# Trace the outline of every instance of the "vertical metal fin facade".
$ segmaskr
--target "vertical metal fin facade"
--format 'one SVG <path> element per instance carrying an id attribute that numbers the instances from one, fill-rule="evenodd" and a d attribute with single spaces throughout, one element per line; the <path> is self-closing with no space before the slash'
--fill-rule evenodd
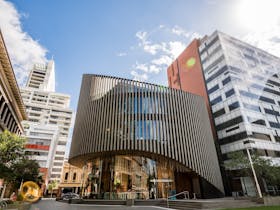
<path id="1" fill-rule="evenodd" d="M 70 153 L 69 162 L 75 165 L 81 165 L 90 159 L 105 156 L 124 154 L 130 154 L 143 156 L 155 159 L 162 159 L 175 163 L 175 167 L 179 167 L 194 172 L 206 180 L 222 192 L 224 191 L 217 157 L 206 107 L 203 98 L 183 91 L 142 82 L 100 75 L 84 75 L 81 88 L 79 101 Z"/>

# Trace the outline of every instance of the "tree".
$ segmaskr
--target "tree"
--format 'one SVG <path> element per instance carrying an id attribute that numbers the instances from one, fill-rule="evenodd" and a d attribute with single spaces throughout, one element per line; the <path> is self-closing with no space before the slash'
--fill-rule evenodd
<path id="1" fill-rule="evenodd" d="M 37 182 L 40 181 L 39 171 L 39 167 L 38 163 L 34 160 L 29 160 L 27 156 L 24 153 L 26 139 L 10 132 L 6 130 L 0 134 L 0 178 L 4 178 L 6 184 L 8 183 L 12 183 L 12 188 L 16 189 L 19 188 L 20 184 L 22 180 L 29 181 L 33 181 Z"/>
<path id="2" fill-rule="evenodd" d="M 1 173 L 0 174 L 0 178 L 4 178 L 4 186 L 3 191 L 1 197 L 4 196 L 5 191 L 7 183 L 10 183 L 14 178 L 13 174 L 12 165 L 24 155 L 23 152 L 24 151 L 25 139 L 14 134 L 6 130 L 4 132 L 0 132 L 0 169 Z"/>
<path id="3" fill-rule="evenodd" d="M 51 191 L 51 196 L 52 198 L 53 190 L 57 188 L 58 184 L 56 180 L 51 182 L 48 184 L 48 191 Z"/>
<path id="4" fill-rule="evenodd" d="M 271 160 L 266 158 L 261 157 L 257 154 L 255 153 L 251 155 L 253 164 L 257 177 L 261 177 L 264 178 L 269 185 L 279 185 L 280 181 L 280 167 L 273 165 Z M 225 166 L 227 170 L 239 170 L 242 175 L 247 176 L 252 176 L 252 173 L 250 163 L 248 157 L 241 151 L 237 151 L 235 152 L 229 153 L 228 156 L 229 160 L 225 162 Z"/>
<path id="5" fill-rule="evenodd" d="M 25 138 L 18 136 L 6 130 L 4 132 L 0 133 L 0 161 L 4 166 L 9 167 L 18 159 L 23 156 L 24 146 L 26 141 Z"/>
<path id="6" fill-rule="evenodd" d="M 16 187 L 18 188 L 21 182 L 24 181 L 33 181 L 37 183 L 41 183 L 42 182 L 42 178 L 39 173 L 39 165 L 35 160 L 31 160 L 26 157 L 23 157 L 15 163 L 13 164 L 12 169 Z"/>

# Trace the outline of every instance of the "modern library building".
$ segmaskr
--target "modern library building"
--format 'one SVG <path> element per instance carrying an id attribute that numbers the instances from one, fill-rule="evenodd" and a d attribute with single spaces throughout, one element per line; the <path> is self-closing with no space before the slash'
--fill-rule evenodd
<path id="1" fill-rule="evenodd" d="M 165 198 L 169 195 L 188 190 L 190 197 L 206 198 L 223 196 L 224 192 L 220 170 L 209 119 L 205 103 L 202 97 L 183 91 L 143 82 L 114 77 L 90 74 L 83 76 L 77 113 L 70 152 L 69 162 L 74 165 L 90 169 L 90 173 L 84 176 L 83 194 L 90 194 L 96 197 L 105 199 L 124 198 L 131 196 L 142 199 L 155 198 Z"/>

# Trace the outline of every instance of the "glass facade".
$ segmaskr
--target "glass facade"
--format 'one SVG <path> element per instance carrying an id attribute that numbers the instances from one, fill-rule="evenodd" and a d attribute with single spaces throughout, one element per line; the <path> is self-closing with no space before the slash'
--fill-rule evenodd
<path id="1" fill-rule="evenodd" d="M 274 164 L 280 165 L 280 158 L 279 154 L 280 150 L 280 126 L 279 121 L 280 105 L 280 59 L 270 54 L 241 41 L 217 31 L 210 36 L 203 40 L 199 48 L 203 71 L 205 79 L 212 111 L 219 142 L 224 159 L 227 160 L 227 154 L 231 152 L 245 149 L 244 140 L 250 140 L 253 151 L 272 160 Z M 251 188 L 252 182 L 249 177 L 241 177 L 239 181 L 243 189 L 237 189 L 233 184 L 233 190 L 239 190 L 249 195 L 255 196 L 255 190 L 245 190 Z"/>
<path id="2" fill-rule="evenodd" d="M 243 42 L 220 32 L 215 32 L 200 44 L 199 50 L 204 74 L 213 115 L 218 134 L 218 138 L 221 145 L 221 150 L 223 154 L 234 151 L 244 149 L 243 139 L 251 139 L 255 141 L 255 145 L 251 145 L 259 149 L 270 151 L 269 154 L 273 154 L 274 161 L 280 163 L 280 157 L 277 155 L 280 150 L 280 145 L 278 142 L 280 135 L 280 128 L 279 119 L 280 108 L 279 104 L 280 98 L 280 81 L 279 77 L 280 67 L 280 59 L 261 50 Z M 258 133 L 263 135 L 254 135 Z"/>
<path id="3" fill-rule="evenodd" d="M 163 198 L 170 195 L 176 191 L 173 167 L 166 161 L 155 161 L 148 158 L 137 156 L 118 155 L 110 157 L 94 159 L 86 164 L 87 173 L 83 182 L 83 186 L 82 193 L 84 196 L 105 199 L 119 199 L 123 200 L 130 199 L 140 199 L 159 198 Z"/>

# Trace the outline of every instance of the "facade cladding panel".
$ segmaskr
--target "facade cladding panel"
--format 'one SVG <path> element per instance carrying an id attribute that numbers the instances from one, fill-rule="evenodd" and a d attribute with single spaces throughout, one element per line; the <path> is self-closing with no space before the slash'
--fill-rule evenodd
<path id="1" fill-rule="evenodd" d="M 183 91 L 131 80 L 105 76 L 95 75 L 84 75 L 82 83 L 77 114 L 71 147 L 69 161 L 72 164 L 82 166 L 85 162 L 96 158 L 109 157 L 116 155 L 136 155 L 149 158 L 153 160 L 163 160 L 170 163 L 178 169 L 191 172 L 200 176 L 221 192 L 223 192 L 223 187 L 215 148 L 211 132 L 209 120 L 203 98 Z"/>
<path id="2" fill-rule="evenodd" d="M 202 96 L 205 100 L 206 105 L 208 112 L 209 118 L 212 119 L 211 107 L 210 106 L 206 87 L 203 74 L 202 66 L 200 61 L 200 57 L 199 53 L 198 48 L 200 44 L 200 40 L 194 39 L 189 45 L 167 69 L 169 87 L 183 90 L 198 95 Z M 211 126 L 213 135 L 216 139 L 215 125 L 211 119 Z"/>
<path id="3" fill-rule="evenodd" d="M 211 106 L 214 113 L 224 107 L 226 111 L 222 114 L 215 117 L 215 122 L 222 153 L 225 154 L 238 150 L 245 150 L 244 140 L 254 140 L 253 148 L 257 149 L 259 153 L 265 153 L 265 151 L 270 151 L 273 162 L 280 164 L 279 154 L 280 148 L 279 139 L 279 128 L 271 126 L 274 123 L 278 124 L 280 94 L 279 89 L 280 85 L 279 78 L 279 69 L 280 59 L 262 50 L 220 32 L 216 31 L 210 36 L 202 42 L 199 48 L 206 84 L 209 91 L 218 84 L 219 89 L 209 92 L 210 101 L 214 102 L 218 96 L 222 99 Z"/>
<path id="4" fill-rule="evenodd" d="M 11 132 L 19 135 L 23 134 L 24 130 L 21 124 L 21 120 L 26 120 L 27 118 L 26 112 L 15 76 L 9 57 L 1 31 L 0 32 L 0 132 L 7 130 Z"/>

